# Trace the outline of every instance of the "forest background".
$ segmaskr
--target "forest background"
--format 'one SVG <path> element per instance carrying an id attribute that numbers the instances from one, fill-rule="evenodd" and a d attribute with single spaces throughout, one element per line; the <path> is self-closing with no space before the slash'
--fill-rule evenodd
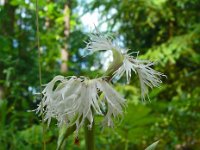
<path id="1" fill-rule="evenodd" d="M 125 85 L 123 80 L 114 87 L 128 100 L 128 105 L 123 120 L 112 129 L 106 127 L 103 131 L 97 125 L 95 140 L 96 149 L 109 150 L 117 150 L 122 149 L 139 150 L 143 149 L 155 141 L 159 140 L 158 149 L 169 150 L 198 150 L 200 146 L 200 43 L 200 0 L 103 0 L 99 1 L 85 0 L 49 0 L 45 1 L 39 0 L 39 6 L 40 49 L 41 55 L 40 59 L 42 74 L 42 85 L 48 82 L 56 75 L 61 74 L 67 76 L 73 75 L 95 77 L 102 73 L 105 69 L 110 58 L 110 53 L 102 53 L 85 57 L 84 46 L 92 27 L 87 24 L 96 23 L 92 18 L 83 20 L 84 16 L 93 13 L 98 21 L 97 27 L 103 32 L 108 32 L 114 34 L 121 46 L 129 48 L 133 51 L 140 51 L 140 57 L 143 59 L 149 59 L 157 62 L 155 69 L 167 75 L 167 79 L 163 78 L 163 84 L 158 88 L 152 90 L 149 95 L 151 102 L 141 102 L 139 83 L 137 77 L 132 77 L 130 85 Z M 1 0 L 0 3 L 0 150 L 29 150 L 42 149 L 42 131 L 41 118 L 34 113 L 28 111 L 35 109 L 40 100 L 35 93 L 39 92 L 38 63 L 39 65 L 36 37 L 36 13 L 34 0 Z M 52 150 L 56 149 L 58 140 L 62 133 L 56 125 L 55 119 L 45 134 L 45 141 L 48 150 Z M 84 149 L 85 144 L 83 131 L 81 130 L 79 136 L 79 144 L 74 143 L 74 135 L 65 139 L 62 149 Z"/>

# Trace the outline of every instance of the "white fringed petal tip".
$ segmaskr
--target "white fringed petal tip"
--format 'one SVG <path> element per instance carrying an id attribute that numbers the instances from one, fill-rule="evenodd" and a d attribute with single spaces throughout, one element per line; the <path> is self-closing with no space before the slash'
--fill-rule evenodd
<path id="1" fill-rule="evenodd" d="M 50 124 L 51 118 L 56 118 L 58 122 L 58 125 L 62 125 L 71 126 L 75 124 L 77 133 L 79 129 L 83 124 L 85 119 L 89 119 L 88 120 L 90 124 L 89 127 L 92 127 L 93 119 L 95 114 L 103 115 L 104 117 L 103 124 L 109 126 L 113 126 L 112 117 L 116 117 L 123 114 L 123 108 L 125 104 L 125 99 L 118 94 L 103 78 L 99 78 L 90 80 L 84 77 L 80 78 L 76 77 L 72 77 L 68 79 L 62 76 L 57 76 L 47 84 L 42 93 L 43 95 L 42 103 L 40 103 L 37 109 L 37 112 L 43 112 L 45 121 L 48 121 L 48 124 Z M 105 96 L 104 101 L 99 99 L 99 93 L 101 93 Z M 108 110 L 104 113 L 103 110 Z M 56 85 L 57 82 L 60 84 Z M 107 106 L 107 108 L 104 107 Z"/>
<path id="2" fill-rule="evenodd" d="M 98 29 L 96 29 L 96 33 L 91 33 L 89 36 L 89 42 L 86 42 L 86 44 L 87 44 L 85 49 L 89 51 L 91 54 L 98 51 L 110 51 L 108 50 L 114 51 L 112 50 L 121 52 L 121 50 L 119 46 L 113 42 L 113 37 L 111 35 L 107 36 L 106 36 L 98 31 Z"/>

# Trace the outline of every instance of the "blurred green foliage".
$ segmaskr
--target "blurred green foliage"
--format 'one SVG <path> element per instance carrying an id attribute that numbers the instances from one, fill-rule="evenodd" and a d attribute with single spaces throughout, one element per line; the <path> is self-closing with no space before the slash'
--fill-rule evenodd
<path id="1" fill-rule="evenodd" d="M 97 123 L 95 129 L 95 135 L 96 149 L 109 150 L 133 149 L 137 150 L 144 149 L 153 142 L 159 140 L 157 149 L 169 150 L 173 149 L 180 150 L 198 150 L 200 146 L 200 82 L 199 78 L 200 74 L 200 0 L 128 0 L 77 1 L 57 1 L 49 0 L 47 1 L 39 1 L 39 15 L 42 74 L 42 83 L 44 84 L 51 80 L 55 75 L 60 74 L 61 56 L 60 51 L 64 43 L 68 44 L 69 61 L 67 63 L 69 70 L 63 75 L 87 75 L 91 77 L 95 77 L 103 71 L 100 69 L 92 72 L 90 68 L 94 65 L 101 68 L 100 55 L 94 55 L 86 57 L 82 57 L 84 53 L 83 49 L 85 45 L 83 41 L 88 39 L 80 20 L 81 15 L 78 11 L 80 6 L 84 8 L 85 13 L 97 10 L 101 18 L 100 23 L 107 23 L 109 32 L 117 32 L 117 36 L 122 42 L 124 46 L 136 51 L 140 50 L 141 58 L 153 60 L 158 62 L 156 69 L 166 74 L 168 77 L 163 79 L 164 84 L 160 87 L 151 91 L 150 95 L 151 102 L 142 103 L 140 99 L 140 91 L 137 77 L 133 77 L 130 85 L 124 85 L 123 79 L 115 88 L 127 99 L 127 106 L 123 120 L 116 120 L 116 126 L 112 129 L 109 128 L 101 129 Z M 36 43 L 35 8 L 35 1 L 31 0 L 10 0 L 0 5 L 0 120 L 0 150 L 23 150 L 42 149 L 42 128 L 40 118 L 32 112 L 27 111 L 36 109 L 39 98 L 33 94 L 39 92 L 38 71 L 38 60 Z M 59 131 L 54 120 L 45 135 L 47 145 L 47 149 L 56 149 Z M 74 143 L 74 137 L 71 136 L 64 141 L 65 145 L 62 149 L 84 149 L 84 138 L 82 129 L 79 134 L 79 144 Z M 70 35 L 67 39 L 64 34 L 64 4 L 70 3 Z"/>

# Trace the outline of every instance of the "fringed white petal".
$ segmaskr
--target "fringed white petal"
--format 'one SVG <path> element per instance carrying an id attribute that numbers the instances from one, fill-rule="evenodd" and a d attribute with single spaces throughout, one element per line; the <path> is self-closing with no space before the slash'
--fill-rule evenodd
<path id="1" fill-rule="evenodd" d="M 114 117 L 114 118 L 119 115 L 122 115 L 123 111 L 123 107 L 125 106 L 125 99 L 118 94 L 107 82 L 102 80 L 103 81 L 99 81 L 97 85 L 101 92 L 102 91 L 104 93 L 106 102 L 107 104 L 107 108 L 108 106 L 107 111 L 106 116 L 105 116 L 103 121 L 103 125 L 111 126 L 111 127 L 113 126 L 112 117 Z"/>
<path id="2" fill-rule="evenodd" d="M 103 35 L 97 30 L 97 33 L 90 34 L 89 38 L 90 38 L 89 42 L 86 42 L 87 45 L 86 48 L 88 50 L 92 53 L 98 51 L 103 51 L 105 50 L 106 51 L 115 49 L 114 50 L 120 51 L 120 49 L 117 45 L 112 42 L 112 38 L 111 36 L 107 36 Z"/>
<path id="3" fill-rule="evenodd" d="M 126 75 L 127 81 L 129 84 L 130 80 L 132 71 L 136 73 L 135 67 L 136 68 L 135 64 L 131 62 L 131 58 L 132 59 L 129 55 L 124 55 L 124 58 L 122 66 L 117 70 L 114 72 L 114 74 L 113 78 L 117 77 L 121 78 L 125 73 Z"/>
<path id="4" fill-rule="evenodd" d="M 146 95 L 148 98 L 148 87 L 152 88 L 154 87 L 158 87 L 162 82 L 160 78 L 165 75 L 160 72 L 156 71 L 150 67 L 154 65 L 154 63 L 152 62 L 150 62 L 146 60 L 141 60 L 133 58 L 133 57 L 129 55 L 131 54 L 125 53 L 124 56 L 123 64 L 122 65 L 119 69 L 114 72 L 114 74 L 113 78 L 117 77 L 121 78 L 124 74 L 126 74 L 127 82 L 129 83 L 131 76 L 132 71 L 138 74 L 140 82 L 141 90 L 141 96 L 144 101 L 145 99 Z"/>
<path id="5" fill-rule="evenodd" d="M 139 60 L 135 60 L 137 64 L 136 70 L 138 74 L 140 82 L 141 90 L 141 96 L 144 101 L 146 96 L 147 98 L 148 96 L 148 87 L 152 88 L 155 87 L 159 87 L 162 82 L 161 79 L 162 76 L 166 76 L 164 74 L 155 70 L 150 67 L 154 65 L 154 63 L 153 62 L 149 62 L 145 61 L 146 62 Z"/>

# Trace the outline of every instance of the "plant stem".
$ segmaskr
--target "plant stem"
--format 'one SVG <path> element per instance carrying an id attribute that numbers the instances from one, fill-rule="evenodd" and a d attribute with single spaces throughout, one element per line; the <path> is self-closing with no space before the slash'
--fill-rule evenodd
<path id="1" fill-rule="evenodd" d="M 88 129 L 89 122 L 86 118 L 85 123 L 85 140 L 86 150 L 94 150 L 94 146 L 95 148 L 94 143 L 94 120 L 93 122 L 91 130 L 89 127 Z"/>
<path id="2" fill-rule="evenodd" d="M 39 11 L 38 0 L 36 0 L 36 7 L 35 5 L 36 9 L 36 38 L 38 53 L 38 69 L 39 77 L 40 89 L 39 87 L 40 91 L 41 107 L 43 110 L 43 106 L 42 91 L 42 78 L 41 59 L 40 45 L 40 41 L 39 34 L 40 36 L 39 25 Z M 42 109 L 42 132 L 43 146 L 43 150 L 46 150 L 46 143 L 45 138 L 46 130 L 44 122 L 44 114 Z"/>
<path id="3" fill-rule="evenodd" d="M 129 141 L 127 139 L 125 142 L 125 150 L 128 150 L 128 145 Z"/>

